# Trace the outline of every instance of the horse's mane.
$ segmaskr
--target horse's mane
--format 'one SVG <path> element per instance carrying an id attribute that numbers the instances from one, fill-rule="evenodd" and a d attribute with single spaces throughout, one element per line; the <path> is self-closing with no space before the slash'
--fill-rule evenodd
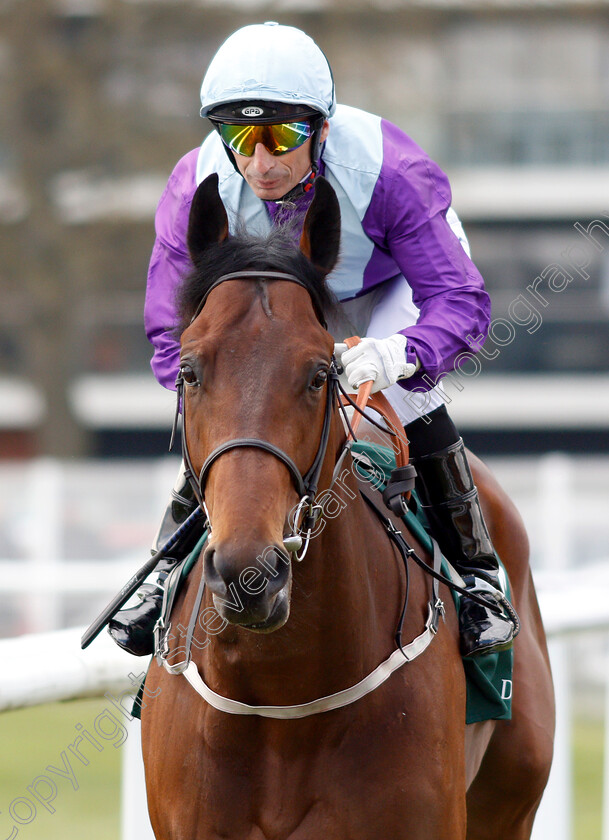
<path id="1" fill-rule="evenodd" d="M 312 298 L 318 317 L 322 314 L 326 316 L 335 309 L 337 301 L 327 284 L 323 275 L 296 246 L 293 226 L 286 225 L 273 228 L 267 237 L 253 235 L 241 230 L 220 244 L 211 245 L 197 259 L 197 264 L 184 278 L 177 291 L 176 302 L 178 319 L 177 334 L 181 334 L 190 322 L 200 302 L 213 283 L 223 275 L 241 270 L 278 271 L 293 274 L 304 283 Z"/>

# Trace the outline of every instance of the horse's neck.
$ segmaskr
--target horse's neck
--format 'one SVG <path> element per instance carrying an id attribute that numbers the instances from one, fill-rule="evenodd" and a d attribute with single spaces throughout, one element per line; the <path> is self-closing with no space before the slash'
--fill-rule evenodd
<path id="1" fill-rule="evenodd" d="M 373 514 L 361 495 L 362 480 L 355 469 L 355 463 L 349 454 L 336 471 L 333 458 L 331 468 L 326 473 L 324 486 L 331 488 L 319 494 L 318 500 L 323 510 L 323 528 L 311 543 L 310 554 L 294 571 L 295 583 L 301 578 L 313 594 L 314 606 L 325 622 L 325 638 L 332 634 L 338 641 L 351 633 L 353 645 L 360 644 L 364 650 L 369 650 L 378 634 L 380 611 L 386 608 L 388 600 L 396 601 L 401 588 L 401 571 L 395 561 L 392 546 L 378 518 Z M 341 420 L 334 427 L 337 440 L 343 438 Z M 303 595 L 300 606 L 303 611 L 307 611 L 307 595 Z M 382 504 L 380 494 L 373 493 L 371 484 L 365 490 L 379 498 L 375 501 Z M 294 609 L 300 592 L 295 585 L 293 596 Z M 344 620 L 348 622 L 349 630 L 345 633 Z M 340 621 L 332 623 L 338 614 Z"/>
<path id="2" fill-rule="evenodd" d="M 368 657 L 383 637 L 383 605 L 397 603 L 401 587 L 399 569 L 394 559 L 393 551 L 386 535 L 361 498 L 355 481 L 336 483 L 331 493 L 326 496 L 324 507 L 325 514 L 323 531 L 312 541 L 309 553 L 295 569 L 292 602 L 294 614 L 317 614 L 317 632 L 320 645 L 326 650 L 333 647 L 340 649 L 347 646 L 353 655 Z"/>

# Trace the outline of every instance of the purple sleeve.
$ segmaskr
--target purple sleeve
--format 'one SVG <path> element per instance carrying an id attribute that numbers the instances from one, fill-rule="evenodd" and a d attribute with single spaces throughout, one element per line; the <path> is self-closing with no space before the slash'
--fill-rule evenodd
<path id="1" fill-rule="evenodd" d="M 176 290 L 182 278 L 192 268 L 186 242 L 189 211 L 196 186 L 195 170 L 199 150 L 195 149 L 179 161 L 171 175 L 158 205 L 155 217 L 156 237 L 149 266 L 145 305 L 145 322 L 146 334 L 154 349 L 151 367 L 160 384 L 169 389 L 175 389 L 175 381 L 178 370 L 180 350 L 179 341 L 173 332 L 177 322 L 175 303 Z"/>
<path id="2" fill-rule="evenodd" d="M 407 355 L 415 353 L 421 364 L 420 372 L 401 384 L 409 390 L 417 387 L 430 388 L 429 379 L 435 383 L 440 375 L 451 370 L 458 355 L 463 352 L 473 352 L 466 337 L 486 335 L 490 320 L 490 299 L 485 289 L 483 279 L 446 220 L 446 212 L 451 203 L 450 185 L 445 174 L 415 143 L 396 127 L 383 121 L 383 164 L 364 223 L 377 245 L 390 253 L 412 289 L 414 302 L 420 312 L 417 323 L 400 331 L 408 338 Z"/>

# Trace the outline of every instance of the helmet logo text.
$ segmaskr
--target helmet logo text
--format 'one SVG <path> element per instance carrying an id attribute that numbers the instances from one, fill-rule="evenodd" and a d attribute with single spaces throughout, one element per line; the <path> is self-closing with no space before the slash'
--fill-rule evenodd
<path id="1" fill-rule="evenodd" d="M 263 115 L 265 111 L 261 108 L 256 106 L 248 106 L 241 110 L 242 115 L 246 117 L 258 117 Z"/>

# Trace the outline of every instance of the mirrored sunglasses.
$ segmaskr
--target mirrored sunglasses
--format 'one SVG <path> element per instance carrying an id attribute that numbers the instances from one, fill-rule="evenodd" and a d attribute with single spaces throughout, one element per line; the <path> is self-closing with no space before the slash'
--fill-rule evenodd
<path id="1" fill-rule="evenodd" d="M 222 123 L 216 123 L 216 127 L 225 145 L 234 153 L 249 157 L 253 155 L 258 143 L 262 143 L 271 154 L 277 156 L 288 153 L 302 145 L 309 139 L 312 133 L 311 124 L 302 121 L 267 125 L 262 124 L 246 125 L 237 125 Z"/>

